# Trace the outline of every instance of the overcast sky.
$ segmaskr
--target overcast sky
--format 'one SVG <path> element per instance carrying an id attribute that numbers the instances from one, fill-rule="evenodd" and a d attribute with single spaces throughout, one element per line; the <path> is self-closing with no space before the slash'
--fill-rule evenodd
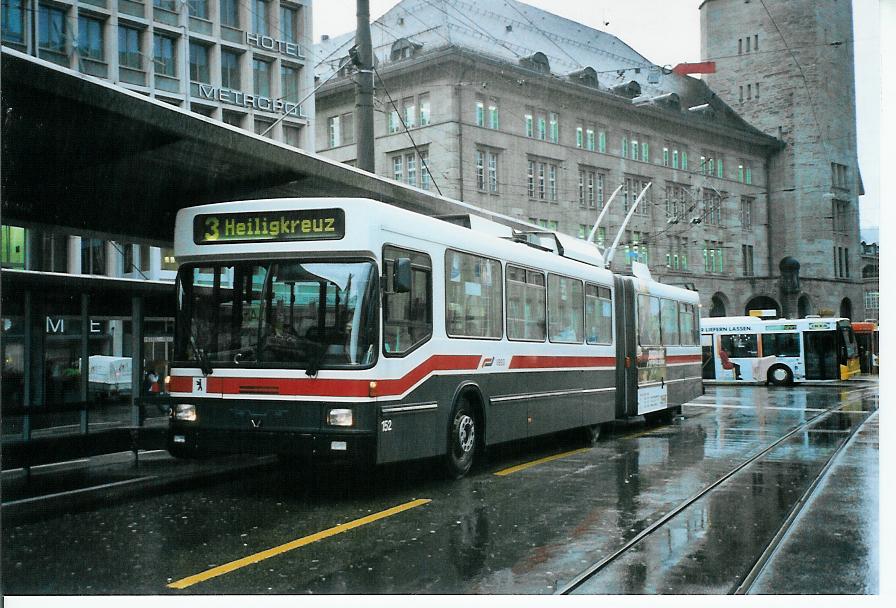
<path id="1" fill-rule="evenodd" d="M 523 0 L 529 4 L 615 35 L 653 62 L 660 65 L 674 65 L 681 62 L 700 61 L 700 45 L 699 0 L 590 0 Z M 859 162 L 866 193 L 860 200 L 862 228 L 875 228 L 879 225 L 880 169 L 880 27 L 878 0 L 853 0 L 854 12 Z M 322 34 L 333 36 L 354 30 L 356 0 L 313 0 L 314 40 L 318 42 Z M 376 19 L 396 4 L 398 0 L 370 0 L 371 19 Z"/>

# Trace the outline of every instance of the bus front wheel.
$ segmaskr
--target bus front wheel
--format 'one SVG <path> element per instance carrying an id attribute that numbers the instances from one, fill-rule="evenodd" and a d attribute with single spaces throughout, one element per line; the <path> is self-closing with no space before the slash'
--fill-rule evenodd
<path id="1" fill-rule="evenodd" d="M 453 408 L 450 420 L 447 443 L 447 453 L 445 458 L 446 472 L 450 478 L 459 479 L 465 475 L 472 467 L 478 439 L 477 434 L 478 430 L 476 416 L 473 406 L 468 397 L 461 396 Z"/>
<path id="2" fill-rule="evenodd" d="M 792 384 L 793 380 L 793 375 L 791 370 L 786 366 L 778 364 L 773 366 L 769 369 L 767 377 L 769 383 L 778 386 L 788 386 Z"/>

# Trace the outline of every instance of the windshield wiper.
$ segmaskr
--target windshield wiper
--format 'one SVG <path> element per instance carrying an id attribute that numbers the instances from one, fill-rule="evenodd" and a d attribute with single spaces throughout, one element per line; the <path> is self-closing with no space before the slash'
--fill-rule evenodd
<path id="1" fill-rule="evenodd" d="M 207 355 L 204 350 L 197 345 L 195 334 L 191 334 L 190 339 L 193 352 L 203 374 L 207 376 L 214 372 Z"/>

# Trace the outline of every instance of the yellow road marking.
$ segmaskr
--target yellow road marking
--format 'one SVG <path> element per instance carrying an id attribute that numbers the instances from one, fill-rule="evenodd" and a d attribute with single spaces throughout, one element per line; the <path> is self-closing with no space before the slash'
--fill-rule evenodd
<path id="1" fill-rule="evenodd" d="M 493 473 L 498 476 L 506 476 L 519 471 L 544 463 L 552 461 L 583 452 L 587 451 L 591 448 L 582 448 L 550 456 L 540 459 L 511 467 Z"/>
<path id="2" fill-rule="evenodd" d="M 333 527 L 248 556 L 222 565 L 168 584 L 167 588 L 182 589 L 195 584 L 261 561 L 292 550 L 373 522 L 431 502 L 431 499 L 417 499 L 380 512 Z"/>

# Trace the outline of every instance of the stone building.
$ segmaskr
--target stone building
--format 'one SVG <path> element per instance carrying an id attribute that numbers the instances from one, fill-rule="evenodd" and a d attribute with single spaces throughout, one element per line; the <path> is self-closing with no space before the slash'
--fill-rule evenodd
<path id="1" fill-rule="evenodd" d="M 513 0 L 449 0 L 437 6 L 423 0 L 403 0 L 372 25 L 377 82 L 375 128 L 376 173 L 566 233 L 585 237 L 605 203 L 619 184 L 623 186 L 594 240 L 602 247 L 610 246 L 634 198 L 648 182 L 653 184 L 621 236 L 613 267 L 621 272 L 632 259 L 645 260 L 658 280 L 700 290 L 704 315 L 735 315 L 760 306 L 796 315 L 779 293 L 781 255 L 769 247 L 778 217 L 768 194 L 791 187 L 781 183 L 780 155 L 786 147 L 775 131 L 763 133 L 745 120 L 729 96 L 718 94 L 702 80 L 663 71 L 616 37 Z M 349 50 L 355 41 L 352 33 L 319 42 L 316 76 L 323 85 L 317 93 L 316 148 L 321 154 L 353 165 L 356 155 L 353 124 L 354 90 Z M 804 314 L 832 305 L 817 292 L 807 266 L 800 274 L 811 295 Z M 807 256 L 794 252 L 796 262 L 809 265 Z M 856 252 L 843 238 L 840 247 Z"/>
<path id="2" fill-rule="evenodd" d="M 768 158 L 769 265 L 774 273 L 757 286 L 792 315 L 823 312 L 864 319 L 859 222 L 858 196 L 863 193 L 857 157 L 852 7 L 851 0 L 788 0 L 784 1 L 706 0 L 701 6 L 701 59 L 716 61 L 716 73 L 707 75 L 704 81 L 749 123 L 784 142 L 785 147 Z M 798 263 L 799 282 L 778 281 L 779 267 Z"/>

